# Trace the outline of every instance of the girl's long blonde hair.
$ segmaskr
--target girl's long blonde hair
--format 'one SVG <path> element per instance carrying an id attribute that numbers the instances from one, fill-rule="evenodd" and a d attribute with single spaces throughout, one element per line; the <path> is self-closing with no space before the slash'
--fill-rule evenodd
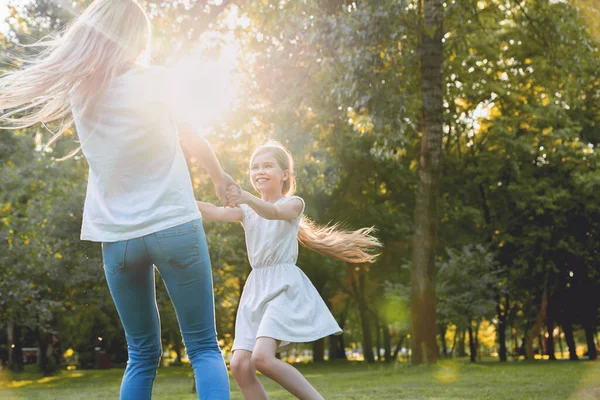
<path id="1" fill-rule="evenodd" d="M 6 73 L 0 77 L 0 129 L 19 129 L 28 127 L 40 122 L 45 123 L 60 119 L 60 129 L 52 136 L 47 145 L 53 144 L 72 124 L 74 119 L 69 118 L 72 110 L 76 110 L 79 115 L 92 115 L 95 111 L 95 102 L 115 77 L 134 65 L 139 56 L 148 51 L 151 34 L 150 24 L 147 16 L 136 0 L 95 0 L 81 15 L 74 19 L 58 37 L 43 39 L 29 47 L 39 47 L 43 49 L 39 54 L 24 60 L 24 67 Z"/>
<path id="2" fill-rule="evenodd" d="M 339 224 L 319 226 L 303 214 L 300 224 L 298 235 L 298 241 L 305 247 L 323 255 L 342 260 L 351 263 L 373 263 L 379 254 L 372 254 L 374 250 L 382 246 L 378 239 L 371 234 L 375 231 L 374 227 L 362 228 L 354 231 L 341 229 Z M 271 141 L 266 144 L 258 147 L 253 153 L 250 160 L 250 166 L 256 157 L 261 154 L 268 153 L 274 157 L 282 169 L 289 171 L 289 178 L 283 183 L 282 194 L 287 197 L 294 194 L 296 187 L 296 181 L 294 171 L 294 162 L 291 154 L 281 143 Z"/>

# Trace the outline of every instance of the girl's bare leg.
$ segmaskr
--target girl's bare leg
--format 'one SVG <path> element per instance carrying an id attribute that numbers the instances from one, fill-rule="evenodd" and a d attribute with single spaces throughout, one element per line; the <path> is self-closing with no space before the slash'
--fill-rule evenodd
<path id="1" fill-rule="evenodd" d="M 289 392 L 301 400 L 324 400 L 317 390 L 310 384 L 298 370 L 289 364 L 276 358 L 275 355 L 278 344 L 275 339 L 266 337 L 259 337 L 256 342 L 252 356 L 252 364 L 262 373 L 279 384 Z"/>
<path id="2" fill-rule="evenodd" d="M 235 350 L 230 363 L 230 368 L 233 376 L 243 394 L 245 399 L 250 400 L 268 400 L 268 396 L 256 375 L 256 369 L 252 362 L 252 353 L 245 350 Z"/>

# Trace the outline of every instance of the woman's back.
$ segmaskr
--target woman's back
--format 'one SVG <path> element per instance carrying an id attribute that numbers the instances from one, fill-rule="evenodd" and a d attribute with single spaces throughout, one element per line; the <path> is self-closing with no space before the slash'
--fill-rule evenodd
<path id="1" fill-rule="evenodd" d="M 175 122 L 169 112 L 169 101 L 166 69 L 157 67 L 144 68 L 136 67 L 116 78 L 96 102 L 94 117 L 87 118 L 79 115 L 74 109 L 75 121 L 83 152 L 89 164 L 89 176 L 81 239 L 109 242 L 135 238 L 199 218 L 187 165 L 180 146 Z"/>

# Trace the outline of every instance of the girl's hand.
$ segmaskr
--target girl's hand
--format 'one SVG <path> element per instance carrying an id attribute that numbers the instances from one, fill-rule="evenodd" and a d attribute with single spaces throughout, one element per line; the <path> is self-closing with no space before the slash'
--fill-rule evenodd
<path id="1" fill-rule="evenodd" d="M 227 191 L 227 201 L 230 205 L 233 204 L 238 205 L 247 203 L 247 197 L 248 193 L 242 189 L 240 185 L 231 185 Z"/>

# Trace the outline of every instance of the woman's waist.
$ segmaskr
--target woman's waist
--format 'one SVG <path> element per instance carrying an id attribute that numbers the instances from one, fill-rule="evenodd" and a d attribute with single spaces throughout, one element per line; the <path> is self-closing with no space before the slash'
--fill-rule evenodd
<path id="1" fill-rule="evenodd" d="M 195 211 L 180 212 L 167 214 L 158 214 L 151 218 L 147 217 L 142 219 L 136 218 L 129 218 L 118 221 L 97 219 L 98 220 L 89 220 L 84 213 L 81 236 L 82 240 L 88 240 L 100 242 L 113 242 L 137 238 L 151 234 L 201 218 L 200 212 L 196 209 Z"/>

